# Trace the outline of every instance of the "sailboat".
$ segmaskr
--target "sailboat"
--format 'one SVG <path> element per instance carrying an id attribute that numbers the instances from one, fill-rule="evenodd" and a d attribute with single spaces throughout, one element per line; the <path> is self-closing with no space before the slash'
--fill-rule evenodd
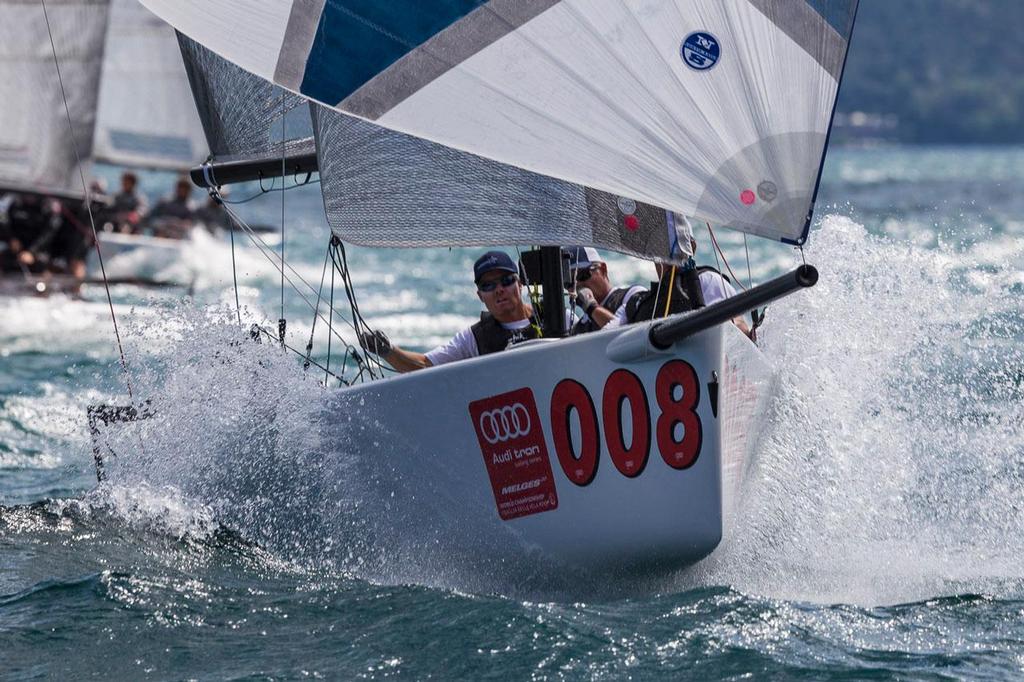
<path id="1" fill-rule="evenodd" d="M 192 175 L 210 186 L 254 175 L 318 169 L 335 253 L 344 242 L 389 247 L 540 245 L 545 337 L 501 352 L 403 375 L 325 390 L 321 402 L 326 471 L 357 468 L 365 499 L 381 499 L 380 512 L 366 518 L 372 541 L 409 560 L 458 569 L 563 568 L 570 572 L 657 574 L 678 570 L 709 555 L 728 535 L 757 446 L 774 377 L 770 361 L 730 323 L 732 317 L 814 284 L 818 273 L 808 265 L 699 311 L 572 338 L 561 338 L 562 275 L 558 245 L 584 244 L 680 263 L 674 222 L 681 216 L 797 246 L 806 242 L 857 0 L 498 0 L 465 2 L 293 0 L 254 7 L 240 0 L 141 0 L 180 32 L 189 73 L 207 73 L 194 92 L 207 127 L 239 108 L 230 88 L 208 87 L 223 80 L 279 87 L 281 108 L 310 103 L 315 149 L 254 149 L 251 160 L 212 161 Z"/>
<path id="2" fill-rule="evenodd" d="M 191 97 L 187 78 L 178 49 L 174 31 L 134 0 L 110 0 L 92 156 L 94 162 L 136 169 L 183 172 L 205 157 L 208 149 L 203 129 Z M 167 265 L 179 259 L 185 243 L 181 240 L 134 234 L 105 233 L 100 235 L 100 248 L 111 276 L 129 277 L 146 280 L 160 280 Z M 92 252 L 88 264 L 89 277 L 100 277 L 98 257 Z"/>
<path id="3" fill-rule="evenodd" d="M 204 131 L 195 110 L 173 30 L 133 0 L 50 2 L 45 15 L 38 0 L 4 2 L 0 8 L 3 25 L 8 27 L 1 93 L 6 103 L 0 115 L 0 190 L 60 199 L 69 210 L 86 200 L 82 177 L 91 177 L 91 163 L 100 162 L 137 169 L 185 171 L 207 155 Z M 139 262 L 164 263 L 174 258 L 181 245 L 170 240 L 134 235 L 102 233 L 100 247 L 112 267 L 111 278 L 126 280 L 146 279 Z M 119 268 L 114 257 L 132 251 L 132 268 Z M 29 282 L 31 290 L 52 287 L 61 277 Z M 95 252 L 88 263 L 88 278 L 100 278 Z M 76 215 L 76 225 L 91 240 L 91 229 L 83 215 Z M 59 62 L 63 78 L 57 78 L 54 58 Z M 51 30 L 54 34 L 53 53 L 48 37 Z"/>

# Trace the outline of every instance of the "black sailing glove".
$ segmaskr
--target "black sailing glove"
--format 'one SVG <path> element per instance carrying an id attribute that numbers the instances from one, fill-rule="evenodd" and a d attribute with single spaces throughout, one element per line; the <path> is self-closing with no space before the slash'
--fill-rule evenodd
<path id="1" fill-rule="evenodd" d="M 580 308 L 589 316 L 598 304 L 592 291 L 587 288 L 580 288 L 576 290 L 575 304 Z"/>
<path id="2" fill-rule="evenodd" d="M 367 350 L 381 357 L 386 357 L 392 350 L 392 344 L 386 335 L 381 330 L 372 330 L 358 333 L 360 344 Z"/>

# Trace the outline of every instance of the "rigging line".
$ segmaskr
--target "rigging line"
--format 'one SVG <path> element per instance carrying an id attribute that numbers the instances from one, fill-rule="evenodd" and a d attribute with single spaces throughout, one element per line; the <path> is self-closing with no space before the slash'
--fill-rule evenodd
<path id="1" fill-rule="evenodd" d="M 804 268 L 807 265 L 803 246 L 802 244 L 798 246 L 803 264 Z"/>
<path id="2" fill-rule="evenodd" d="M 539 334 L 543 337 L 541 321 L 539 317 L 540 304 L 539 293 L 537 290 L 537 286 L 532 283 L 525 277 L 526 271 L 525 265 L 522 269 L 524 276 L 524 283 L 527 288 L 527 294 L 531 302 L 532 313 L 531 313 L 532 323 L 541 334 Z M 522 257 L 520 247 L 516 245 L 516 250 L 518 259 L 517 263 L 522 263 Z M 573 324 L 575 321 L 574 313 L 575 305 L 570 318 Z M 573 325 L 570 323 L 570 330 Z"/>
<path id="3" fill-rule="evenodd" d="M 719 254 L 716 249 L 712 248 L 712 251 L 715 256 L 716 261 L 716 265 L 721 282 L 723 296 L 726 292 L 725 274 L 722 271 L 721 263 L 719 261 Z M 710 224 L 707 222 L 709 230 L 710 232 Z M 724 260 L 724 254 L 723 257 Z"/>
<path id="4" fill-rule="evenodd" d="M 355 296 L 354 285 L 351 280 L 350 272 L 347 262 L 347 253 L 343 242 L 339 239 L 332 241 L 335 253 L 340 255 L 343 267 L 338 270 L 342 276 L 343 282 L 354 320 L 357 326 L 356 332 L 358 337 L 359 333 L 358 326 L 362 326 L 366 331 L 372 330 L 361 314 Z M 369 352 L 362 342 L 361 335 L 359 341 L 364 352 L 377 366 L 383 377 L 384 367 L 380 358 L 374 353 Z M 376 378 L 371 368 L 370 372 L 371 378 Z M 333 264 L 338 267 L 336 259 Z"/>
<path id="5" fill-rule="evenodd" d="M 344 374 L 345 367 L 346 369 L 347 367 L 347 363 L 349 355 L 349 350 L 350 349 L 346 348 L 345 355 L 343 356 L 342 363 L 343 371 L 342 369 L 342 374 Z M 327 380 L 325 377 L 325 385 Z"/>
<path id="6" fill-rule="evenodd" d="M 748 287 L 753 288 L 752 278 L 751 271 L 751 267 L 749 253 L 747 242 L 747 234 L 743 233 L 745 256 L 746 260 L 746 264 L 748 272 Z"/>
<path id="7" fill-rule="evenodd" d="M 331 273 L 331 283 L 328 318 L 328 333 L 327 356 L 325 371 L 326 371 L 324 382 L 325 388 L 329 380 L 330 372 L 329 372 L 331 357 L 332 328 L 333 306 L 333 302 L 335 283 L 335 270 L 332 266 Z M 343 362 L 342 369 L 344 375 L 345 365 Z M 330 253 L 328 248 L 328 254 Z"/>
<path id="8" fill-rule="evenodd" d="M 319 184 L 322 182 L 318 179 L 310 182 L 277 188 L 272 188 L 262 189 L 259 193 L 243 199 L 235 200 L 222 199 L 222 203 L 236 205 L 244 204 L 259 198 L 269 193 L 282 192 L 290 191 L 305 186 L 306 184 L 311 185 Z"/>
<path id="9" fill-rule="evenodd" d="M 94 244 L 100 266 L 113 327 L 129 397 L 134 402 L 133 390 L 130 375 L 121 340 L 112 301 L 109 285 L 107 278 L 91 204 L 91 197 L 84 174 L 82 162 L 76 142 L 74 129 L 66 94 L 64 87 L 57 54 L 46 7 L 46 0 L 40 0 L 42 7 L 64 106 L 68 123 L 71 145 L 74 151 L 80 177 L 85 195 L 86 208 L 89 215 Z"/>
<path id="10" fill-rule="evenodd" d="M 246 233 L 252 243 L 266 260 L 276 268 L 279 268 L 277 258 L 273 254 L 272 249 L 240 217 L 229 208 L 225 208 L 229 215 Z M 306 286 L 310 292 L 316 291 L 291 265 L 286 263 L 287 267 L 295 277 Z M 290 276 L 287 281 L 299 295 L 311 310 L 313 307 L 298 288 L 292 281 Z M 352 323 L 339 313 L 339 317 L 343 320 L 356 331 L 355 327 Z"/>
<path id="11" fill-rule="evenodd" d="M 310 357 L 312 350 L 317 318 L 319 314 L 319 305 L 321 298 L 324 280 L 326 275 L 327 263 L 330 256 L 329 248 L 325 251 L 325 255 L 320 284 L 320 289 L 318 290 L 316 306 L 314 313 L 313 321 L 311 326 L 310 337 L 306 349 L 306 353 L 304 369 L 308 369 L 310 362 Z"/>
<path id="12" fill-rule="evenodd" d="M 225 209 L 231 222 L 230 231 L 231 254 L 232 260 L 232 270 L 234 291 L 236 306 L 236 314 L 239 325 L 241 324 L 239 294 L 238 289 L 236 260 L 235 249 L 235 239 L 234 234 L 236 226 L 231 214 Z M 222 203 L 222 199 L 216 189 L 212 188 L 208 191 L 217 203 Z"/>
<path id="13" fill-rule="evenodd" d="M 741 290 L 745 291 L 746 289 L 741 282 L 732 269 L 731 266 L 726 258 L 724 253 L 719 245 L 709 222 L 706 222 L 707 227 L 713 244 L 713 248 L 716 249 L 721 256 L 722 260 L 733 279 Z"/>
<path id="14" fill-rule="evenodd" d="M 273 188 L 276 183 L 276 177 L 271 178 L 272 182 L 270 188 L 263 188 L 263 176 L 261 171 L 258 178 L 260 189 L 262 194 L 268 193 L 274 191 L 280 191 Z M 283 185 L 283 177 L 282 179 L 282 187 Z"/>
<path id="15" fill-rule="evenodd" d="M 673 242 L 670 246 L 669 255 L 669 259 L 673 258 L 675 250 L 678 246 L 678 230 L 675 223 L 676 219 L 676 214 L 666 210 L 666 217 L 670 222 L 671 231 L 674 235 Z M 662 270 L 658 277 L 658 284 L 655 290 L 655 296 L 652 307 L 651 320 L 655 319 L 657 312 L 657 302 L 661 291 L 664 272 L 664 263 L 662 263 Z M 655 264 L 657 273 L 658 262 L 656 260 Z M 692 226 L 690 230 L 692 233 Z"/>
<path id="16" fill-rule="evenodd" d="M 362 315 L 355 294 L 355 285 L 351 278 L 351 272 L 347 262 L 347 253 L 343 242 L 339 239 L 331 240 L 335 247 L 335 251 L 340 253 L 344 269 L 343 275 L 346 286 L 346 294 L 349 298 L 350 304 L 353 308 L 353 314 L 366 329 L 370 331 L 370 326 Z M 383 377 L 387 371 L 396 371 L 385 365 L 381 358 L 375 354 L 370 354 L 382 376 Z M 370 373 L 371 378 L 376 378 L 372 370 L 372 366 L 368 365 L 365 367 Z"/>
<path id="17" fill-rule="evenodd" d="M 224 207 L 229 215 L 246 233 L 254 245 L 269 263 L 275 267 L 279 266 L 271 248 L 236 214 L 228 207 Z M 295 284 L 291 277 L 286 277 L 288 283 L 310 309 L 314 311 L 314 307 Z M 311 285 L 289 264 L 285 263 L 292 274 L 310 291 L 315 291 Z M 328 330 L 348 348 L 355 348 L 346 341 L 331 324 Z M 339 317 L 357 333 L 359 327 L 339 313 Z M 320 319 L 324 319 L 322 314 L 319 314 Z M 381 366 L 382 370 L 389 369 Z M 376 377 L 371 371 L 371 376 Z M 333 312 L 337 311 L 332 308 Z"/>
<path id="18" fill-rule="evenodd" d="M 278 341 L 271 332 L 261 326 L 257 325 L 257 329 L 271 341 Z M 284 344 L 284 348 L 292 352 L 301 357 L 303 357 L 303 353 L 297 349 L 287 344 Z M 323 365 L 321 365 L 314 360 L 309 360 L 310 364 L 314 365 L 320 369 L 325 369 Z M 347 385 L 343 378 L 335 374 L 331 373 L 329 374 L 340 380 Z"/>
<path id="19" fill-rule="evenodd" d="M 281 194 L 281 248 L 280 255 L 282 264 L 281 273 L 281 280 L 280 323 L 282 326 L 282 336 L 283 336 L 284 312 L 284 271 L 283 264 L 285 260 L 285 196 L 283 192 Z M 281 159 L 282 187 L 286 176 L 286 116 L 287 112 L 285 102 L 285 92 L 283 88 L 281 90 L 281 130 L 282 136 L 281 145 L 282 155 Z"/>
<path id="20" fill-rule="evenodd" d="M 652 320 L 656 318 L 657 312 L 657 303 L 660 293 L 662 286 L 662 282 L 664 278 L 664 270 L 665 266 L 662 263 L 662 271 L 659 277 L 658 283 L 655 292 L 655 297 L 651 315 L 650 319 Z M 658 263 L 656 261 L 655 265 L 657 270 Z"/>
<path id="21" fill-rule="evenodd" d="M 268 247 L 263 243 L 252 229 L 235 213 L 225 207 L 225 209 L 232 220 L 237 221 L 242 228 L 247 231 L 250 240 L 259 251 L 262 256 L 275 267 L 278 267 L 273 256 L 268 255 L 272 253 Z M 295 291 L 306 305 L 312 310 L 313 306 L 294 283 L 291 278 L 287 278 L 289 284 Z M 315 291 L 290 264 L 288 267 L 300 282 L 306 286 L 309 291 Z M 355 326 L 345 318 L 343 314 L 338 313 L 338 316 L 350 327 L 355 331 Z M 334 333 L 342 343 L 346 343 L 344 338 L 336 331 Z M 324 319 L 323 314 L 320 319 Z"/>
<path id="22" fill-rule="evenodd" d="M 672 265 L 670 281 L 673 283 L 669 287 L 666 300 L 665 309 L 662 317 L 668 317 L 669 313 L 672 296 L 673 293 L 676 273 L 676 266 Z"/>

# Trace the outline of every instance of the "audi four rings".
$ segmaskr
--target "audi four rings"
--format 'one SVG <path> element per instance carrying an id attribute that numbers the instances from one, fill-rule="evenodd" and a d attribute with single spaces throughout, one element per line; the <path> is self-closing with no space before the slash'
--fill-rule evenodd
<path id="1" fill-rule="evenodd" d="M 526 407 L 521 402 L 485 412 L 480 415 L 479 422 L 480 431 L 486 441 L 492 445 L 525 435 L 530 432 L 531 426 L 530 416 Z"/>

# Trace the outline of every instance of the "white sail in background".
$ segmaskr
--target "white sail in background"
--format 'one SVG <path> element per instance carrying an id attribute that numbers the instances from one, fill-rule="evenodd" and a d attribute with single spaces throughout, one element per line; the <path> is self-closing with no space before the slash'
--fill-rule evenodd
<path id="1" fill-rule="evenodd" d="M 201 162 L 208 154 L 206 141 L 191 95 L 174 30 L 134 0 L 112 0 L 103 65 L 94 148 L 95 160 L 124 166 L 181 170 Z"/>
<path id="2" fill-rule="evenodd" d="M 142 0 L 149 8 L 184 33 L 251 72 L 339 110 L 396 130 L 515 166 L 766 237 L 799 243 L 804 240 L 857 0 L 537 0 L 445 1 L 295 0 L 270 3 L 253 0 Z"/>
<path id="3" fill-rule="evenodd" d="M 4 0 L 0 5 L 0 161 L 0 187 L 59 193 L 82 193 L 75 154 L 85 162 L 91 154 L 108 7 L 108 0 L 49 0 L 46 5 L 74 133 L 73 144 L 42 5 L 38 0 Z"/>

